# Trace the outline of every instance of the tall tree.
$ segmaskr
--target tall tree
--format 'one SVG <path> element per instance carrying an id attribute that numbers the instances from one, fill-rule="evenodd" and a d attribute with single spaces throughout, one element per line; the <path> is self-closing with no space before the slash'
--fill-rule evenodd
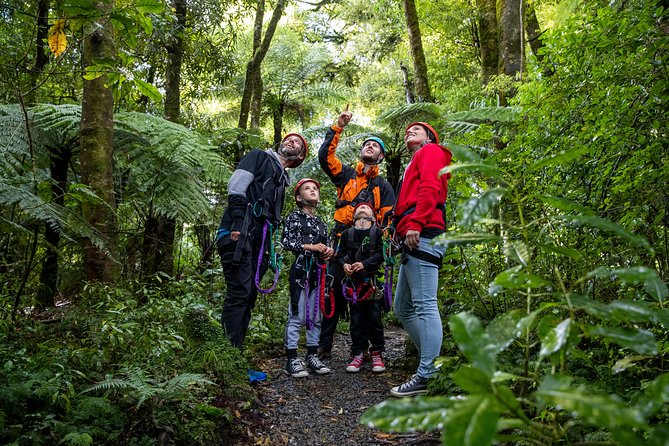
<path id="1" fill-rule="evenodd" d="M 543 59 L 543 55 L 539 53 L 539 49 L 543 46 L 543 44 L 540 38 L 542 33 L 536 14 L 535 8 L 531 2 L 524 1 L 525 21 L 525 26 L 528 42 L 534 55 L 540 63 Z"/>
<path id="2" fill-rule="evenodd" d="M 499 28 L 499 47 L 500 67 L 499 74 L 504 74 L 510 76 L 514 76 L 521 71 L 522 65 L 522 49 L 523 37 L 521 31 L 522 27 L 520 11 L 521 11 L 521 0 L 502 0 L 501 5 Z"/>
<path id="3" fill-rule="evenodd" d="M 404 9 L 411 52 L 414 68 L 414 83 L 415 95 L 418 102 L 432 102 L 432 97 L 429 86 L 426 61 L 422 43 L 418 14 L 414 0 L 403 0 L 402 4 Z"/>
<path id="4" fill-rule="evenodd" d="M 479 18 L 478 23 L 478 40 L 481 62 L 483 81 L 487 83 L 491 77 L 498 74 L 499 58 L 500 54 L 496 4 L 496 0 L 477 0 L 476 4 L 478 11 Z"/>
<path id="5" fill-rule="evenodd" d="M 261 65 L 266 55 L 275 32 L 279 21 L 282 16 L 288 0 L 278 0 L 264 36 L 256 49 L 256 41 L 258 29 L 261 33 L 262 17 L 264 16 L 265 4 L 265 0 L 257 0 L 256 18 L 254 28 L 254 52 L 250 60 L 247 65 L 244 87 L 242 97 L 238 127 L 245 130 L 247 127 L 251 105 L 251 101 L 254 95 L 261 95 L 260 86 L 257 82 L 261 72 Z M 241 153 L 236 155 L 240 157 Z"/>
<path id="6" fill-rule="evenodd" d="M 85 201 L 82 211 L 84 218 L 106 238 L 108 253 L 104 252 L 89 239 L 83 239 L 84 261 L 84 270 L 88 281 L 112 282 L 119 272 L 116 261 L 117 243 L 117 226 L 112 163 L 113 151 L 113 94 L 107 74 L 101 72 L 99 76 L 93 79 L 84 79 L 80 134 L 80 159 L 83 182 L 89 186 L 100 198 L 100 202 Z M 82 59 L 83 68 L 93 67 L 98 60 L 111 61 L 115 59 L 116 49 L 113 28 L 110 17 L 115 4 L 115 0 L 100 0 L 94 4 L 100 16 L 85 31 Z"/>

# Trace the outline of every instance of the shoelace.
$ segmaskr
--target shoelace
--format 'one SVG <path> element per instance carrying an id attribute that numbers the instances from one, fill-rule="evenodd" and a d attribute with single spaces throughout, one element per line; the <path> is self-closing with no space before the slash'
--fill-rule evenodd
<path id="1" fill-rule="evenodd" d="M 420 378 L 416 375 L 414 375 L 409 381 L 405 383 L 400 386 L 400 390 L 405 390 L 414 386 L 418 382 Z"/>

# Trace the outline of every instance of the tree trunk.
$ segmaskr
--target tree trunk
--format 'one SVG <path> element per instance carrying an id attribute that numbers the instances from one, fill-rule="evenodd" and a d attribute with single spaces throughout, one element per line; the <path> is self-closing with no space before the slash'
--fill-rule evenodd
<path id="1" fill-rule="evenodd" d="M 482 75 L 484 83 L 490 82 L 491 77 L 498 74 L 499 62 L 499 37 L 496 7 L 496 0 L 476 0 L 479 15 L 478 34 L 482 71 Z"/>
<path id="2" fill-rule="evenodd" d="M 116 204 L 114 198 L 113 163 L 113 96 L 111 88 L 107 86 L 109 80 L 107 74 L 103 75 L 93 80 L 84 80 L 80 132 L 80 159 L 83 183 L 90 187 L 101 199 L 100 203 L 87 201 L 81 206 L 84 219 L 97 229 L 105 240 L 107 249 L 111 255 L 105 253 L 88 239 L 82 241 L 84 270 L 89 281 L 112 282 L 117 277 L 118 267 L 116 261 L 118 246 L 117 239 Z M 94 64 L 94 60 L 115 58 L 115 45 L 112 25 L 109 16 L 114 6 L 114 0 L 101 0 L 95 3 L 102 16 L 93 26 L 88 28 L 84 38 L 82 60 L 83 70 Z"/>
<path id="3" fill-rule="evenodd" d="M 255 78 L 253 83 L 254 89 L 251 105 L 251 130 L 258 130 L 260 127 L 260 117 L 262 104 L 263 86 L 262 78 L 261 73 L 261 69 L 255 71 Z"/>
<path id="4" fill-rule="evenodd" d="M 544 45 L 540 38 L 542 34 L 535 10 L 531 3 L 525 2 L 525 12 L 526 34 L 532 52 L 540 64 L 545 56 L 539 53 L 539 49 Z"/>
<path id="5" fill-rule="evenodd" d="M 432 98 L 429 87 L 427 70 L 427 66 L 423 49 L 418 16 L 414 0 L 403 0 L 403 5 L 404 9 L 411 52 L 414 68 L 414 90 L 416 98 L 418 102 L 432 102 Z"/>
<path id="6" fill-rule="evenodd" d="M 276 147 L 281 142 L 283 133 L 282 128 L 283 117 L 285 106 L 283 102 L 280 99 L 277 103 L 276 107 L 273 111 L 273 128 L 274 132 L 273 139 L 273 143 Z"/>
<path id="7" fill-rule="evenodd" d="M 248 122 L 251 100 L 255 91 L 255 81 L 261 73 L 261 65 L 267 52 L 279 21 L 285 9 L 287 0 L 278 0 L 277 4 L 274 10 L 263 39 L 257 50 L 247 65 L 246 78 L 242 97 L 238 127 L 246 130 Z M 254 29 L 254 42 L 259 28 L 261 31 L 262 16 L 259 17 L 260 12 L 264 13 L 264 0 L 258 0 L 258 7 Z M 257 26 L 260 22 L 260 27 Z"/>
<path id="8" fill-rule="evenodd" d="M 523 37 L 521 34 L 520 0 L 502 0 L 502 7 L 499 26 L 500 36 L 500 74 L 503 74 L 514 77 L 520 72 L 522 65 L 522 48 Z"/>
<path id="9" fill-rule="evenodd" d="M 35 44 L 35 62 L 31 72 L 31 85 L 30 94 L 26 100 L 27 104 L 32 105 L 37 104 L 37 84 L 39 76 L 48 62 L 48 56 L 46 52 L 46 42 L 48 35 L 49 26 L 48 21 L 48 16 L 50 4 L 50 0 L 39 0 L 37 12 L 37 28 Z"/>
<path id="10" fill-rule="evenodd" d="M 42 309 L 54 306 L 57 289 L 57 283 L 59 267 L 58 262 L 58 247 L 60 239 L 60 234 L 51 224 L 47 224 L 45 228 L 45 239 L 47 243 L 45 258 L 40 272 L 39 285 L 36 298 L 38 308 Z M 70 146 L 51 150 L 50 172 L 52 181 L 51 190 L 52 202 L 61 206 L 64 204 L 64 199 L 67 186 L 67 173 L 68 167 L 72 154 Z"/>
<path id="11" fill-rule="evenodd" d="M 404 65 L 399 65 L 402 72 L 403 78 L 403 82 L 407 104 L 413 104 L 415 101 L 413 93 L 409 79 L 408 70 Z"/>

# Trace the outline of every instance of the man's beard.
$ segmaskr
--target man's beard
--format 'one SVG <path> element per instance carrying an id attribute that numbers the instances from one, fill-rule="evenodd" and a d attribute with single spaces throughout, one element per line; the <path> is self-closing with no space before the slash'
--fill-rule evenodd
<path id="1" fill-rule="evenodd" d="M 370 164 L 378 164 L 378 155 L 376 158 L 374 155 L 370 155 L 362 154 L 360 159 L 363 163 Z"/>
<path id="2" fill-rule="evenodd" d="M 279 146 L 277 151 L 280 156 L 287 160 L 298 160 L 302 151 L 302 148 L 295 148 L 287 149 L 285 145 L 282 142 Z"/>

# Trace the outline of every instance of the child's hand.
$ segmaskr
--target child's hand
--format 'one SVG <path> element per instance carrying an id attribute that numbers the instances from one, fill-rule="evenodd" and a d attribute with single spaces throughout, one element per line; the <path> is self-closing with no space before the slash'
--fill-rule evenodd
<path id="1" fill-rule="evenodd" d="M 324 260 L 329 260 L 334 254 L 334 249 L 326 246 L 326 247 L 322 255 Z"/>
<path id="2" fill-rule="evenodd" d="M 352 269 L 352 265 L 347 263 L 346 262 L 343 266 L 343 269 L 346 275 L 349 276 L 353 273 Z"/>
<path id="3" fill-rule="evenodd" d="M 355 263 L 351 265 L 351 269 L 352 273 L 363 271 L 364 271 L 364 267 L 362 263 L 363 262 L 355 262 Z"/>

